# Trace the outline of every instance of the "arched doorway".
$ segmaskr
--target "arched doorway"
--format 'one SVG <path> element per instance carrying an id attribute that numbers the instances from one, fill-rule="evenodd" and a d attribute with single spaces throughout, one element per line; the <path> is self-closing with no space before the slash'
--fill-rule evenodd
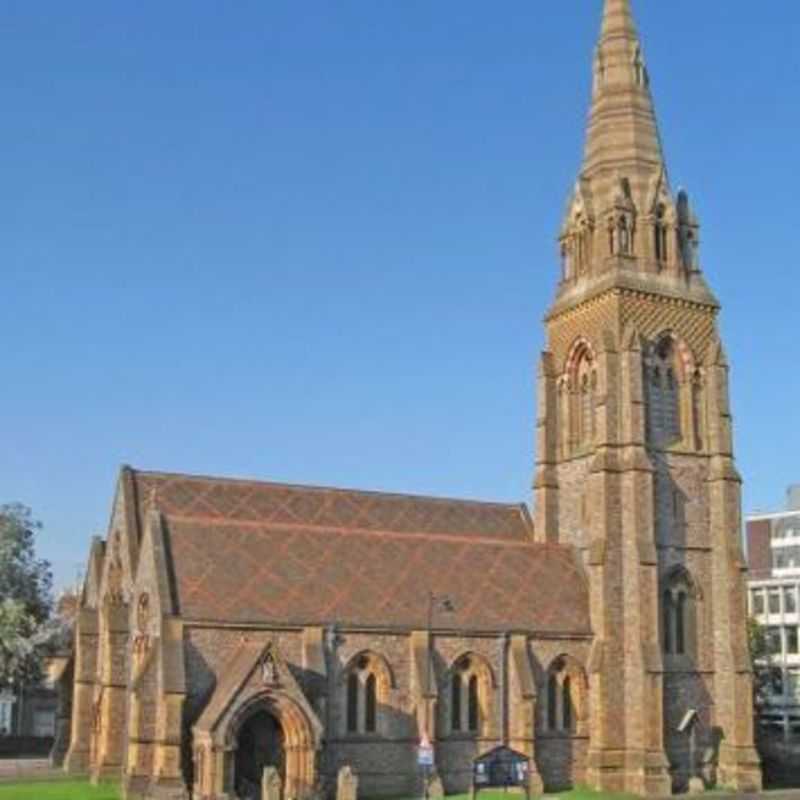
<path id="1" fill-rule="evenodd" d="M 284 731 L 279 721 L 270 713 L 262 707 L 250 715 L 239 728 L 236 747 L 234 782 L 237 795 L 242 800 L 258 800 L 261 796 L 261 782 L 264 769 L 268 767 L 275 767 L 280 774 L 282 785 L 286 785 L 286 759 Z"/>

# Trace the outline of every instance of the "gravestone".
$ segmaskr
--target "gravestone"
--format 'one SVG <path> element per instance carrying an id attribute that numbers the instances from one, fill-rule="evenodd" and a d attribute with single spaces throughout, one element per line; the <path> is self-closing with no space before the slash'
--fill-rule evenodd
<path id="1" fill-rule="evenodd" d="M 279 772 L 274 766 L 265 767 L 262 777 L 262 787 L 261 800 L 282 800 L 282 784 Z"/>
<path id="2" fill-rule="evenodd" d="M 337 782 L 337 789 L 336 800 L 357 800 L 358 790 L 358 779 L 350 766 L 344 766 L 339 770 Z"/>

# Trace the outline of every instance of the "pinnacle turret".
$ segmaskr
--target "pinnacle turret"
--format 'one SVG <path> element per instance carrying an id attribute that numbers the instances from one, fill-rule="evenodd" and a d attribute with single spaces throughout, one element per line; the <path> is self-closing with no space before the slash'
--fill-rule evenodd
<path id="1" fill-rule="evenodd" d="M 684 192 L 676 199 L 670 188 L 643 50 L 629 0 L 605 0 L 600 36 L 595 53 L 592 97 L 582 167 L 561 232 L 562 279 L 555 311 L 614 285 L 664 293 L 713 305 L 717 303 L 699 273 L 697 250 L 699 240 L 698 225 Z"/>

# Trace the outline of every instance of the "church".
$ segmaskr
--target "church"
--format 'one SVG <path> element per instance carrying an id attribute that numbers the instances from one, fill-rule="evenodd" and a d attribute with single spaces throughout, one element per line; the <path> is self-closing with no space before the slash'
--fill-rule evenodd
<path id="1" fill-rule="evenodd" d="M 503 744 L 525 755 L 534 792 L 582 786 L 656 796 L 686 789 L 690 779 L 752 792 L 761 788 L 761 769 L 754 746 L 740 513 L 740 478 L 734 465 L 727 362 L 716 324 L 720 307 L 701 270 L 699 224 L 686 193 L 671 190 L 642 49 L 628 0 L 605 0 L 583 161 L 561 228 L 556 296 L 546 316 L 546 348 L 539 363 L 536 458 L 532 505 L 456 500 L 121 469 L 106 538 L 92 541 L 76 632 L 70 743 L 64 767 L 70 772 L 121 780 L 126 797 L 208 800 L 260 797 L 260 776 L 269 765 L 279 771 L 285 800 L 332 797 L 340 768 L 351 766 L 363 797 L 413 796 L 420 791 L 417 747 L 425 739 L 433 748 L 432 792 L 462 793 L 469 788 L 473 759 Z"/>

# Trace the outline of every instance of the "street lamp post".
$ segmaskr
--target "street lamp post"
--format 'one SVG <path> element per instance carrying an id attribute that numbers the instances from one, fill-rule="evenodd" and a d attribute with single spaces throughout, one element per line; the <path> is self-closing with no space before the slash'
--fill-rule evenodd
<path id="1" fill-rule="evenodd" d="M 432 591 L 428 591 L 427 637 L 425 668 L 426 673 L 424 701 L 425 705 L 425 723 L 421 745 L 426 748 L 432 748 L 431 740 L 432 728 L 430 714 L 431 676 L 432 666 L 432 643 L 434 612 L 437 607 L 447 613 L 453 613 L 456 609 L 448 596 L 438 596 Z M 425 800 L 429 799 L 429 784 L 432 764 L 427 763 L 423 766 L 424 772 L 423 778 L 424 796 Z"/>

